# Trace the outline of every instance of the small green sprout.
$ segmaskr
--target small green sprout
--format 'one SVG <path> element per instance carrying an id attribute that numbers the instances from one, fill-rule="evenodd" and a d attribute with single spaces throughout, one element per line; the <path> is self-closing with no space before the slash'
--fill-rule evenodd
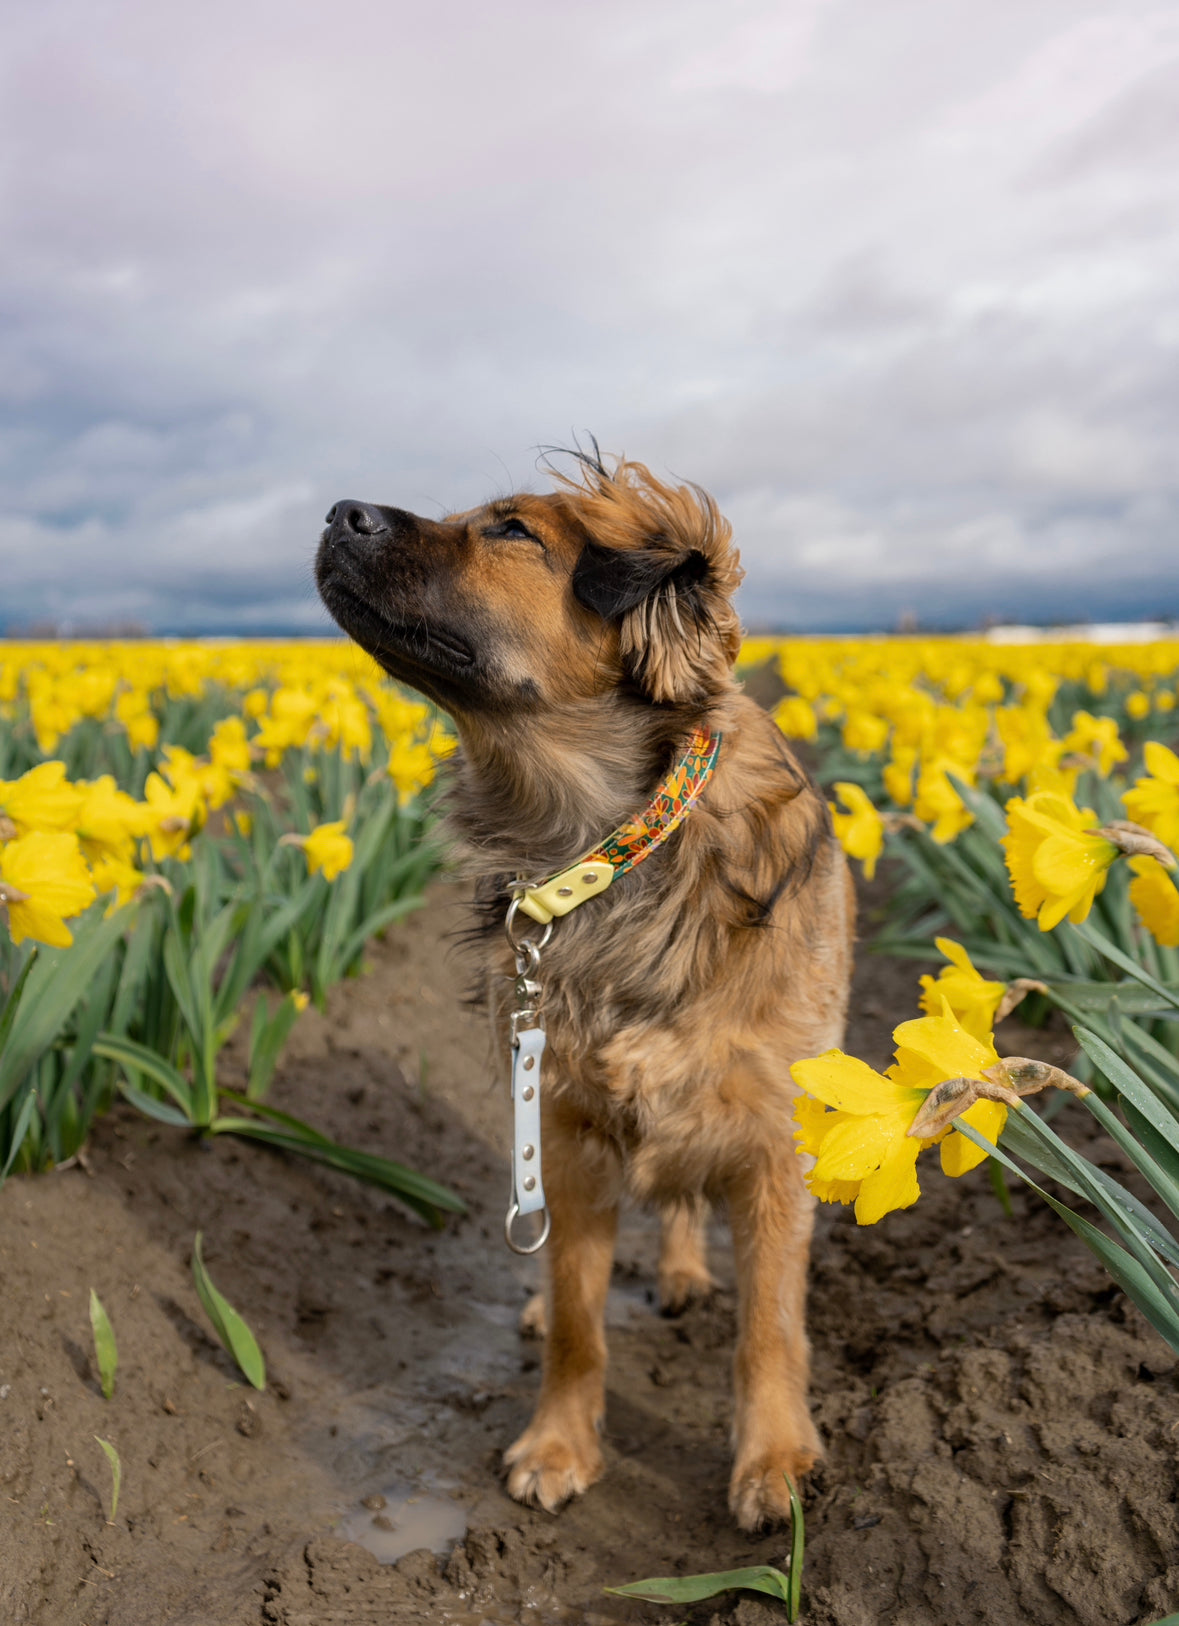
<path id="1" fill-rule="evenodd" d="M 113 1395 L 118 1362 L 118 1351 L 110 1320 L 95 1290 L 90 1288 L 89 1312 L 94 1340 L 97 1366 L 104 1398 L 109 1400 Z"/>
<path id="2" fill-rule="evenodd" d="M 192 1260 L 192 1269 L 197 1293 L 222 1345 L 233 1358 L 249 1382 L 257 1389 L 264 1389 L 266 1381 L 265 1362 L 254 1335 L 243 1318 L 229 1303 L 212 1282 L 202 1258 L 202 1233 L 198 1232 L 195 1237 Z"/>
<path id="3" fill-rule="evenodd" d="M 742 1589 L 758 1591 L 785 1603 L 787 1622 L 794 1623 L 799 1617 L 802 1573 L 805 1545 L 805 1529 L 802 1505 L 795 1485 L 788 1475 L 784 1475 L 790 1494 L 792 1521 L 790 1558 L 787 1573 L 771 1566 L 756 1566 L 724 1572 L 717 1572 L 678 1577 L 653 1578 L 604 1589 L 609 1594 L 640 1599 L 648 1602 L 683 1604 L 705 1600 L 727 1590 Z"/>
<path id="4" fill-rule="evenodd" d="M 111 1470 L 112 1484 L 108 1521 L 111 1525 L 115 1522 L 121 1485 L 122 1471 L 121 1458 L 116 1448 L 107 1440 L 94 1436 L 95 1440 L 99 1444 L 107 1458 Z"/>

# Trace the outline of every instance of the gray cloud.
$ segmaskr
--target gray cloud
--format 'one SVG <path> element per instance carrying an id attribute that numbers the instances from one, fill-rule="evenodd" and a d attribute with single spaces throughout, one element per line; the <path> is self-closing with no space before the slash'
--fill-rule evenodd
<path id="1" fill-rule="evenodd" d="M 1179 9 L 1142 2 L 1083 11 L 1071 0 L 896 0 L 742 0 L 719 11 L 701 0 L 604 1 L 591 12 L 517 0 L 495 6 L 213 0 L 191 15 L 133 0 L 50 0 L 23 18 L 0 80 L 6 249 L 0 273 L 0 620 L 134 616 L 162 626 L 320 625 L 307 569 L 324 508 L 346 492 L 436 512 L 536 478 L 533 449 L 591 427 L 604 444 L 712 487 L 735 522 L 748 569 L 747 619 L 796 625 L 887 625 L 902 609 L 945 620 L 1178 612 L 1176 425 Z"/>

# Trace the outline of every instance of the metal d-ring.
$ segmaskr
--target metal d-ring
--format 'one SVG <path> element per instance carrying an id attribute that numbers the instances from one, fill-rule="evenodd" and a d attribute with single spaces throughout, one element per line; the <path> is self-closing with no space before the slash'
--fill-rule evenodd
<path id="1" fill-rule="evenodd" d="M 505 921 L 505 930 L 510 945 L 517 955 L 538 954 L 549 942 L 553 933 L 554 923 L 551 919 L 545 926 L 539 938 L 526 935 L 517 936 L 514 930 L 514 925 L 522 903 L 522 894 L 513 897 L 509 905 Z"/>
<path id="2" fill-rule="evenodd" d="M 551 1217 L 547 1206 L 542 1210 L 543 1218 L 542 1228 L 538 1236 L 531 1244 L 523 1245 L 515 1241 L 512 1233 L 515 1220 L 521 1216 L 518 1205 L 514 1199 L 507 1210 L 504 1229 L 506 1242 L 510 1249 L 519 1255 L 531 1255 L 536 1253 L 543 1247 L 549 1236 L 551 1227 Z"/>

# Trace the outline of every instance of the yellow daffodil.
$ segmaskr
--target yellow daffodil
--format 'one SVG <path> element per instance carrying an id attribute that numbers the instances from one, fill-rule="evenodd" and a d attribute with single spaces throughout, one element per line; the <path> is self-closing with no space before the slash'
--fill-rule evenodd
<path id="1" fill-rule="evenodd" d="M 18 945 L 27 938 L 54 947 L 69 947 L 74 939 L 65 921 L 83 912 L 96 899 L 95 889 L 75 834 L 63 831 L 45 832 L 39 831 L 17 838 L 0 847 L 0 903 L 5 909 L 12 941 Z"/>
<path id="2" fill-rule="evenodd" d="M 822 1101 L 805 1094 L 797 1096 L 794 1105 L 795 1131 L 794 1136 L 800 1153 L 817 1159 L 825 1136 L 829 1129 L 846 1120 L 848 1116 L 837 1111 L 829 1111 Z M 819 1201 L 836 1202 L 846 1205 L 855 1201 L 859 1195 L 861 1183 L 860 1179 L 837 1179 L 817 1174 L 813 1167 L 805 1177 L 809 1189 Z"/>
<path id="3" fill-rule="evenodd" d="M 874 878 L 876 864 L 883 848 L 884 830 L 883 820 L 860 785 L 848 782 L 836 782 L 833 788 L 846 811 L 841 811 L 833 804 L 829 804 L 836 836 L 848 855 L 861 861 L 865 877 L 870 880 Z"/>
<path id="4" fill-rule="evenodd" d="M 915 1164 L 922 1147 L 942 1140 L 941 1161 L 944 1172 L 957 1176 L 976 1166 L 986 1154 L 955 1130 L 923 1140 L 908 1134 L 916 1115 L 933 1086 L 956 1077 L 977 1077 L 999 1061 L 992 1042 L 968 1033 L 942 1001 L 942 1015 L 918 1018 L 895 1029 L 896 1061 L 883 1076 L 863 1062 L 838 1051 L 795 1063 L 791 1070 L 795 1082 L 816 1102 L 831 1110 L 821 1112 L 800 1097 L 795 1109 L 799 1151 L 816 1159 L 806 1177 L 809 1188 L 823 1200 L 854 1202 L 858 1224 L 874 1224 L 890 1210 L 911 1206 L 920 1196 Z M 1006 1108 L 991 1101 L 977 1101 L 961 1117 L 994 1142 L 1005 1122 Z"/>
<path id="5" fill-rule="evenodd" d="M 145 824 L 153 858 L 158 862 L 171 856 L 185 861 L 189 855 L 191 838 L 204 824 L 205 810 L 199 785 L 193 777 L 176 786 L 169 785 L 160 774 L 150 774 L 145 785 Z"/>
<path id="6" fill-rule="evenodd" d="M 1000 676 L 994 671 L 983 671 L 974 679 L 971 691 L 971 697 L 976 703 L 986 706 L 999 704 L 1005 697 L 1004 685 Z"/>
<path id="7" fill-rule="evenodd" d="M 835 1181 L 842 1192 L 855 1185 L 855 1215 L 860 1224 L 873 1224 L 893 1209 L 911 1206 L 920 1195 L 915 1166 L 921 1143 L 906 1133 L 926 1095 L 877 1073 L 864 1062 L 834 1050 L 816 1058 L 796 1062 L 791 1069 L 793 1080 L 814 1099 L 835 1110 L 818 1122 L 813 1115 L 803 1129 L 817 1161 L 807 1179 L 816 1191 Z"/>
<path id="8" fill-rule="evenodd" d="M 941 1015 L 943 998 L 968 1033 L 984 1042 L 989 1042 L 997 1010 L 1006 990 L 1006 983 L 985 979 L 974 966 L 965 948 L 954 940 L 938 936 L 935 947 L 952 963 L 942 968 L 936 979 L 927 974 L 921 976 L 920 985 L 923 991 L 919 1006 L 930 1016 Z"/>
<path id="9" fill-rule="evenodd" d="M 863 753 L 876 753 L 884 750 L 890 731 L 890 725 L 887 719 L 861 709 L 852 709 L 847 713 L 842 730 L 842 743 L 847 750 Z"/>
<path id="10" fill-rule="evenodd" d="M 317 719 L 319 704 L 314 694 L 284 686 L 276 690 L 270 699 L 269 714 L 261 717 L 259 730 L 254 743 L 264 754 L 267 768 L 278 767 L 286 750 L 306 745 Z"/>
<path id="11" fill-rule="evenodd" d="M 1116 720 L 1111 717 L 1095 717 L 1083 710 L 1073 714 L 1073 727 L 1062 743 L 1065 752 L 1093 758 L 1102 776 L 1108 775 L 1117 764 L 1126 760 L 1128 753 L 1120 739 Z"/>
<path id="12" fill-rule="evenodd" d="M 336 684 L 321 706 L 315 729 L 317 740 L 329 750 L 340 749 L 346 757 L 368 762 L 372 749 L 372 726 L 369 710 L 348 685 Z"/>
<path id="13" fill-rule="evenodd" d="M 954 758 L 939 757 L 922 763 L 918 778 L 913 810 L 919 819 L 932 823 L 931 838 L 939 844 L 947 844 L 974 822 L 974 817 L 951 782 L 949 774 L 966 784 L 974 785 L 975 772 Z"/>
<path id="14" fill-rule="evenodd" d="M 29 684 L 28 702 L 29 714 L 39 749 L 46 757 L 56 750 L 61 739 L 79 719 L 75 709 L 68 701 L 64 693 L 37 682 Z"/>
<path id="15" fill-rule="evenodd" d="M 429 728 L 431 713 L 424 703 L 410 699 L 402 693 L 377 685 L 364 689 L 365 697 L 377 716 L 381 729 L 389 740 L 419 736 Z"/>
<path id="16" fill-rule="evenodd" d="M 209 744 L 209 758 L 215 766 L 233 776 L 240 776 L 248 773 L 251 765 L 251 757 L 244 719 L 240 716 L 231 716 L 223 719 L 215 726 Z"/>
<path id="17" fill-rule="evenodd" d="M 105 857 L 129 862 L 134 855 L 136 837 L 146 833 L 147 817 L 145 808 L 119 789 L 112 775 L 105 775 L 92 782 L 81 783 L 76 787 L 82 793 L 82 802 L 75 819 L 75 828 L 81 842 L 83 852 L 92 864 Z"/>
<path id="18" fill-rule="evenodd" d="M 231 715 L 221 719 L 214 727 L 209 742 L 209 757 L 230 771 L 245 773 L 250 770 L 251 756 L 244 718 L 240 715 Z"/>
<path id="19" fill-rule="evenodd" d="M 237 789 L 240 776 L 226 765 L 224 757 L 219 760 L 208 760 L 197 757 L 183 748 L 173 745 L 166 745 L 160 772 L 178 794 L 186 794 L 193 786 L 203 809 L 215 811 L 224 806 L 232 797 Z"/>
<path id="20" fill-rule="evenodd" d="M 82 793 L 65 779 L 65 765 L 58 760 L 37 765 L 15 781 L 0 781 L 0 836 L 25 835 L 37 831 L 69 830 L 73 827 L 83 800 Z"/>
<path id="21" fill-rule="evenodd" d="M 341 820 L 319 825 L 308 836 L 299 839 L 298 843 L 304 849 L 310 871 L 314 873 L 322 873 L 327 881 L 332 882 L 351 865 L 354 855 L 354 845 L 351 839 L 345 832 L 345 822 Z"/>
<path id="22" fill-rule="evenodd" d="M 125 729 L 132 750 L 155 750 L 159 739 L 159 722 L 153 711 L 149 695 L 141 690 L 131 689 L 120 694 L 116 699 L 114 708 L 115 716 Z"/>
<path id="23" fill-rule="evenodd" d="M 958 778 L 969 784 L 974 785 L 978 761 L 986 745 L 992 729 L 991 713 L 983 707 L 964 702 L 957 706 L 937 706 L 933 712 L 925 745 L 926 756 L 932 761 L 938 760 Z"/>
<path id="24" fill-rule="evenodd" d="M 1179 758 L 1174 751 L 1157 742 L 1149 741 L 1144 745 L 1144 760 L 1148 775 L 1137 780 L 1132 788 L 1124 793 L 1123 800 L 1129 818 L 1148 829 L 1173 850 L 1179 850 Z"/>
<path id="25" fill-rule="evenodd" d="M 1090 809 L 1078 809 L 1070 799 L 1040 791 L 1025 799 L 1013 798 L 1006 805 L 1008 831 L 1002 842 L 1017 904 L 1025 918 L 1037 917 L 1041 931 L 1051 930 L 1067 916 L 1074 924 L 1084 921 L 1104 884 L 1109 867 L 1117 857 L 1120 849 L 1111 841 L 1095 832 L 1097 817 Z"/>
<path id="26" fill-rule="evenodd" d="M 1029 797 L 1045 791 L 1069 801 L 1074 798 L 1079 777 L 1079 769 L 1062 767 L 1044 759 L 1025 775 L 1025 795 Z"/>
<path id="27" fill-rule="evenodd" d="M 1130 867 L 1137 877 L 1129 885 L 1129 896 L 1143 924 L 1159 944 L 1168 947 L 1179 947 L 1179 891 L 1167 870 L 1153 857 L 1140 856 L 1129 859 Z"/>
<path id="28" fill-rule="evenodd" d="M 813 705 L 801 695 L 791 695 L 779 702 L 773 713 L 774 719 L 780 729 L 787 737 L 812 741 L 816 739 L 818 731 L 818 721 Z"/>
<path id="29" fill-rule="evenodd" d="M 1038 659 L 1035 664 L 1020 673 L 1019 684 L 1026 702 L 1045 713 L 1051 706 L 1060 686 L 1061 679 L 1060 675 L 1047 671 Z"/>
<path id="30" fill-rule="evenodd" d="M 902 1024 L 893 1032 L 897 1059 L 888 1074 L 918 1089 L 928 1090 L 950 1078 L 978 1078 L 999 1061 L 990 1032 L 981 1037 L 967 1030 L 943 998 L 941 1014 L 922 1017 Z M 987 1154 L 953 1129 L 940 1144 L 942 1172 L 957 1177 L 981 1163 Z M 995 1144 L 1006 1121 L 1007 1108 L 999 1103 L 980 1099 L 960 1117 Z"/>
<path id="31" fill-rule="evenodd" d="M 146 878 L 134 864 L 122 857 L 108 854 L 92 862 L 91 871 L 95 887 L 99 896 L 114 894 L 111 908 L 123 908 L 135 899 Z"/>
<path id="32" fill-rule="evenodd" d="M 885 791 L 896 806 L 904 808 L 909 806 L 913 799 L 913 774 L 918 758 L 917 747 L 894 743 L 892 759 L 883 767 L 882 774 Z"/>
<path id="33" fill-rule="evenodd" d="M 1027 706 L 1011 706 L 997 710 L 994 715 L 995 728 L 1004 751 L 1002 778 L 1011 787 L 1019 786 L 1028 775 L 1048 767 L 1055 768 L 1064 750 L 1063 742 L 1054 739 L 1045 713 Z"/>
<path id="34" fill-rule="evenodd" d="M 409 799 L 428 787 L 435 777 L 439 759 L 451 753 L 457 743 L 452 736 L 435 735 L 430 741 L 391 739 L 388 772 L 402 798 Z"/>

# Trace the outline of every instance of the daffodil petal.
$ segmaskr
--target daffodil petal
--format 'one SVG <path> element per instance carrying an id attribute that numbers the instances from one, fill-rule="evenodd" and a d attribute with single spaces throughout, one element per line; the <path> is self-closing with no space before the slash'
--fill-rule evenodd
<path id="1" fill-rule="evenodd" d="M 893 1035 L 897 1048 L 897 1068 L 893 1076 L 912 1083 L 912 1087 L 923 1087 L 915 1082 L 918 1076 L 928 1079 L 932 1073 L 936 1080 L 958 1077 L 979 1077 L 985 1068 L 999 1060 L 994 1049 L 969 1033 L 954 1018 L 943 1015 L 913 1019 L 898 1026 Z"/>
<path id="2" fill-rule="evenodd" d="M 795 1062 L 790 1070 L 794 1081 L 811 1095 L 831 1106 L 851 1113 L 874 1114 L 887 1109 L 899 1099 L 897 1086 L 857 1058 L 834 1049 L 818 1057 Z"/>
<path id="3" fill-rule="evenodd" d="M 804 1177 L 808 1188 L 818 1200 L 826 1202 L 836 1202 L 845 1206 L 857 1200 L 860 1189 L 860 1182 L 856 1181 L 824 1180 L 817 1177 L 813 1171 Z"/>
<path id="4" fill-rule="evenodd" d="M 975 973 L 975 969 L 964 946 L 958 941 L 944 937 L 936 937 L 935 946 L 942 955 L 960 969 L 968 973 Z"/>
<path id="5" fill-rule="evenodd" d="M 940 1154 L 942 1171 L 952 1177 L 959 1177 L 983 1162 L 988 1154 L 981 1148 L 955 1130 L 941 1143 Z M 960 1116 L 960 1121 L 964 1121 L 996 1145 L 1004 1126 L 1008 1109 L 1001 1103 L 981 1099 Z"/>
<path id="6" fill-rule="evenodd" d="M 73 942 L 72 933 L 59 916 L 31 898 L 19 903 L 10 903 L 7 907 L 9 929 L 13 943 L 18 945 L 28 938 L 51 947 L 69 948 Z"/>
<path id="7" fill-rule="evenodd" d="M 1148 774 L 1170 784 L 1179 785 L 1179 756 L 1173 751 L 1159 742 L 1147 741 L 1143 748 L 1145 764 Z"/>
<path id="8" fill-rule="evenodd" d="M 918 1199 L 920 1190 L 916 1174 L 916 1160 L 921 1144 L 918 1140 L 906 1137 L 899 1141 L 878 1169 L 863 1180 L 855 1206 L 856 1221 L 862 1225 L 874 1224 L 888 1212 L 912 1206 Z"/>
<path id="9" fill-rule="evenodd" d="M 794 1102 L 793 1110 L 795 1122 L 794 1137 L 799 1155 L 817 1157 L 827 1131 L 844 1116 L 829 1110 L 823 1103 L 806 1094 L 800 1094 Z"/>
<path id="10" fill-rule="evenodd" d="M 849 1116 L 834 1126 L 824 1137 L 816 1164 L 816 1172 L 821 1179 L 862 1180 L 877 1169 L 887 1160 L 898 1141 L 904 1139 L 915 1112 L 915 1103 L 905 1102 L 889 1113 Z"/>

